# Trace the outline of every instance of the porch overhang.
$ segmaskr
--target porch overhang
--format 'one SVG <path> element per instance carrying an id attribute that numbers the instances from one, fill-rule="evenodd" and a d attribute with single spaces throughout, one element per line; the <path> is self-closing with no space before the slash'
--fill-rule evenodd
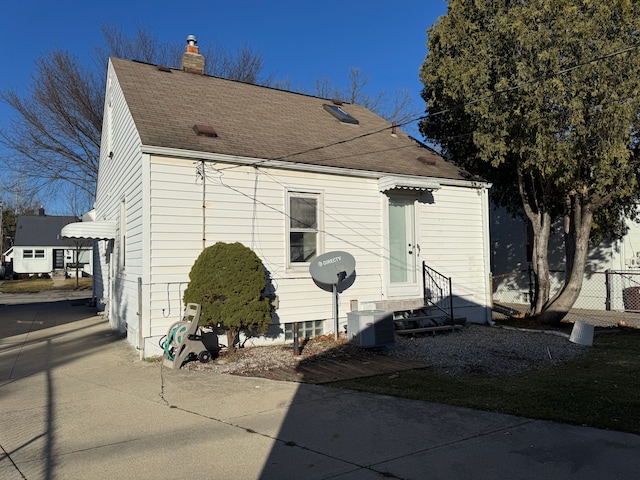
<path id="1" fill-rule="evenodd" d="M 103 221 L 76 222 L 65 225 L 62 229 L 59 237 L 63 239 L 77 239 L 100 240 L 106 240 L 115 239 L 116 231 L 116 222 L 107 220 Z"/>
<path id="2" fill-rule="evenodd" d="M 440 184 L 437 180 L 429 178 L 410 177 L 390 176 L 383 176 L 378 181 L 379 187 L 379 191 L 384 193 L 390 190 L 404 190 L 429 191 L 429 192 L 437 190 L 441 188 Z"/>

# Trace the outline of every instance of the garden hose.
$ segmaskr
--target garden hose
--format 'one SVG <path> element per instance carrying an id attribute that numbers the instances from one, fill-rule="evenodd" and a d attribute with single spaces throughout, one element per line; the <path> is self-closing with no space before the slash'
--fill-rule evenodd
<path id="1" fill-rule="evenodd" d="M 173 351 L 183 342 L 184 336 L 188 329 L 188 324 L 184 322 L 180 321 L 175 323 L 169 328 L 163 347 L 168 359 L 172 361 L 174 360 Z"/>

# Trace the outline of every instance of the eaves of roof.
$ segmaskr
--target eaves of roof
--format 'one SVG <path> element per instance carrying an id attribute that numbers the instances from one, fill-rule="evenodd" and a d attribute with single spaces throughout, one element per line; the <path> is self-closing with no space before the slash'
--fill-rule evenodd
<path id="1" fill-rule="evenodd" d="M 389 172 L 376 171 L 308 164 L 301 162 L 247 158 L 234 155 L 224 155 L 212 153 L 192 151 L 162 147 L 142 145 L 141 149 L 142 153 L 151 155 L 187 159 L 193 161 L 219 162 L 256 167 L 261 167 L 337 175 L 361 178 L 379 179 L 388 175 Z M 456 186 L 476 188 L 490 188 L 491 184 L 483 180 L 472 178 L 446 178 L 434 176 L 422 175 L 420 177 L 427 179 L 437 179 L 440 185 L 449 186 Z M 415 175 L 409 175 L 395 174 L 400 178 L 415 178 Z"/>

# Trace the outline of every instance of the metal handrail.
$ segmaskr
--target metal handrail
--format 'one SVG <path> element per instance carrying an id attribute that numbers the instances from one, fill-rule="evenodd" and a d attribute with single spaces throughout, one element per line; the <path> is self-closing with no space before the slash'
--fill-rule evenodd
<path id="1" fill-rule="evenodd" d="M 422 264 L 423 288 L 424 304 L 434 306 L 448 316 L 452 323 L 454 318 L 452 292 L 452 281 L 451 277 L 447 277 L 439 272 L 430 267 L 423 260 Z"/>

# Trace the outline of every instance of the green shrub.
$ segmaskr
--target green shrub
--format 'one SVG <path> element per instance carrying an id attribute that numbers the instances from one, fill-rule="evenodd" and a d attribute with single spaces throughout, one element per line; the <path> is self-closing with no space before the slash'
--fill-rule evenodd
<path id="1" fill-rule="evenodd" d="M 232 244 L 220 242 L 203 250 L 194 263 L 189 275 L 190 281 L 183 298 L 185 303 L 198 303 L 202 306 L 199 324 L 203 326 L 211 326 L 218 330 L 226 331 L 229 349 L 233 349 L 239 331 L 247 331 L 265 333 L 271 323 L 272 309 L 269 299 L 263 296 L 267 283 L 267 279 L 262 262 L 252 250 L 237 242 Z"/>

